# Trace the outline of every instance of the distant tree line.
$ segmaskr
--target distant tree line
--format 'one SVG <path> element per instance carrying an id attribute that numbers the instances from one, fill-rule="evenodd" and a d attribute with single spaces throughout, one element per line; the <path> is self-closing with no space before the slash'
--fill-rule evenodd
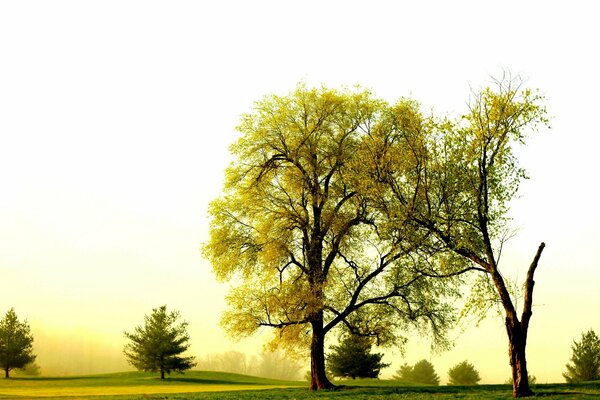
<path id="1" fill-rule="evenodd" d="M 197 369 L 205 370 L 229 372 L 284 380 L 296 380 L 301 378 L 302 365 L 299 361 L 289 357 L 282 351 L 277 350 L 273 351 L 266 350 L 257 356 L 248 354 L 238 351 L 230 351 L 221 353 L 209 354 L 199 358 L 197 362 Z"/>

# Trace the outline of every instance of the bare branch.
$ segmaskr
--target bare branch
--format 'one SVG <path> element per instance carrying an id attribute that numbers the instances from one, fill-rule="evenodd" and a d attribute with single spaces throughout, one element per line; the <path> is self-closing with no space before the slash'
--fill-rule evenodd
<path id="1" fill-rule="evenodd" d="M 538 264 L 541 254 L 545 247 L 545 243 L 543 241 L 540 245 L 528 270 L 527 277 L 525 283 L 525 289 L 524 306 L 521 321 L 524 328 L 524 332 L 528 332 L 527 331 L 528 324 L 532 314 L 532 299 L 534 283 L 534 274 Z"/>

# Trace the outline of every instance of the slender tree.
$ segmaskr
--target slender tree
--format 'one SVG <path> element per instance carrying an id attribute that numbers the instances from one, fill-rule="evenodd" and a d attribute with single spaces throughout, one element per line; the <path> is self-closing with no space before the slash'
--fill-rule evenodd
<path id="1" fill-rule="evenodd" d="M 10 371 L 14 369 L 23 369 L 29 364 L 34 362 L 36 357 L 33 353 L 33 337 L 30 331 L 30 328 L 26 321 L 20 322 L 13 307 L 11 308 L 0 322 L 0 365 L 5 373 L 5 378 L 9 378 Z"/>
<path id="2" fill-rule="evenodd" d="M 532 314 L 534 275 L 545 244 L 540 244 L 528 270 L 524 286 L 524 302 L 520 318 L 506 282 L 499 268 L 500 255 L 507 233 L 507 214 L 509 203 L 515 196 L 520 183 L 526 176 L 514 153 L 514 145 L 524 143 L 526 130 L 547 122 L 541 96 L 528 89 L 522 89 L 520 83 L 511 79 L 498 80 L 496 90 L 485 89 L 471 98 L 469 112 L 458 122 L 433 120 L 422 116 L 417 106 L 399 108 L 385 128 L 374 130 L 372 151 L 375 167 L 371 177 L 378 191 L 384 181 L 388 190 L 381 193 L 382 203 L 387 209 L 396 209 L 398 214 L 404 213 L 418 227 L 428 233 L 427 240 L 432 258 L 424 273 L 436 276 L 467 271 L 456 257 L 471 265 L 473 269 L 484 273 L 483 280 L 504 309 L 506 330 L 509 341 L 509 359 L 513 376 L 513 395 L 517 397 L 532 395 L 528 384 L 525 351 L 529 324 Z M 480 301 L 471 304 L 482 305 Z"/>
<path id="3" fill-rule="evenodd" d="M 178 322 L 179 312 L 175 311 L 168 313 L 165 305 L 158 308 L 154 308 L 151 314 L 144 317 L 145 325 L 136 327 L 133 333 L 125 332 L 125 336 L 131 341 L 124 347 L 124 353 L 129 363 L 139 370 L 153 372 L 160 372 L 160 378 L 164 379 L 166 373 L 173 371 L 182 373 L 195 365 L 193 357 L 185 357 L 179 356 L 189 348 L 189 336 L 187 332 L 188 322 Z"/>
<path id="4" fill-rule="evenodd" d="M 572 383 L 587 381 L 600 380 L 600 339 L 591 328 L 588 332 L 582 333 L 581 340 L 573 342 L 572 349 L 571 363 L 566 365 L 567 370 L 563 375 L 567 382 Z"/>
<path id="5" fill-rule="evenodd" d="M 463 386 L 468 385 L 476 385 L 481 379 L 479 373 L 472 364 L 466 361 L 457 364 L 448 370 L 448 385 L 459 385 Z"/>
<path id="6" fill-rule="evenodd" d="M 331 351 L 327 358 L 327 362 L 328 368 L 332 376 L 338 377 L 363 378 L 378 378 L 381 370 L 389 365 L 382 362 L 383 354 L 379 353 L 371 353 L 372 344 L 370 338 L 361 336 L 351 335 L 346 335 L 338 345 L 331 347 Z"/>
<path id="7" fill-rule="evenodd" d="M 414 231 L 408 224 L 404 230 L 398 228 L 402 215 L 390 215 L 385 209 L 374 207 L 374 199 L 366 185 L 363 165 L 372 161 L 362 145 L 388 106 L 365 91 L 337 91 L 324 88 L 311 90 L 301 85 L 294 92 L 285 97 L 271 96 L 256 103 L 254 112 L 244 116 L 239 127 L 241 138 L 231 147 L 233 162 L 226 172 L 226 181 L 222 197 L 213 201 L 210 206 L 211 222 L 210 239 L 203 247 L 204 254 L 211 262 L 216 276 L 222 280 L 232 280 L 237 284 L 228 298 L 230 310 L 224 314 L 223 323 L 232 335 L 250 335 L 263 325 L 277 330 L 274 341 L 288 349 L 310 348 L 311 368 L 311 389 L 333 388 L 325 369 L 325 339 L 327 333 L 342 325 L 352 333 L 373 337 L 381 344 L 399 343 L 402 339 L 398 334 L 412 323 L 419 328 L 431 327 L 434 337 L 443 343 L 443 333 L 452 321 L 452 309 L 441 300 L 455 294 L 450 286 L 420 274 L 413 266 L 417 242 Z M 391 217 L 396 224 L 388 224 Z"/>

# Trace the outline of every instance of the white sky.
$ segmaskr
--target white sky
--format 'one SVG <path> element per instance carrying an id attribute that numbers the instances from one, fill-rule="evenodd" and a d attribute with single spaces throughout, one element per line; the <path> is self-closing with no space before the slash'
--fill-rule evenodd
<path id="1" fill-rule="evenodd" d="M 537 275 L 528 352 L 529 367 L 539 382 L 560 381 L 573 339 L 589 328 L 599 331 L 600 277 L 595 252 L 599 236 L 597 149 L 600 143 L 596 118 L 600 88 L 598 49 L 599 26 L 593 2 L 523 1 L 484 2 L 478 1 L 321 1 L 162 1 L 3 1 L 0 10 L 0 315 L 13 306 L 20 317 L 28 319 L 36 335 L 40 366 L 62 351 L 58 343 L 84 342 L 84 346 L 110 349 L 111 358 L 120 359 L 123 330 L 132 330 L 152 308 L 164 304 L 179 310 L 191 324 L 193 351 L 198 355 L 232 349 L 253 351 L 258 340 L 230 343 L 216 325 L 224 305 L 225 287 L 216 283 L 198 248 L 207 237 L 207 204 L 220 193 L 221 179 L 240 114 L 249 111 L 253 101 L 269 93 L 288 93 L 298 81 L 331 86 L 362 84 L 388 100 L 410 95 L 438 113 L 463 112 L 471 88 L 480 88 L 507 69 L 526 78 L 528 85 L 545 92 L 553 129 L 534 136 L 520 156 L 531 175 L 512 211 L 520 233 L 510 244 L 504 263 L 521 280 L 540 241 L 547 243 Z M 424 342 L 410 342 L 405 360 L 391 353 L 389 375 L 403 363 L 430 357 L 443 379 L 449 367 L 465 359 L 473 362 L 486 382 L 503 382 L 509 375 L 505 334 L 501 320 L 491 317 L 479 328 L 468 325 L 453 351 L 431 357 Z"/>

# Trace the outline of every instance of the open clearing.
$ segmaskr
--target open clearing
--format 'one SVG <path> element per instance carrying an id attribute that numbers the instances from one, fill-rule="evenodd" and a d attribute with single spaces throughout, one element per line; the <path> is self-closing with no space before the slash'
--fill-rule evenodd
<path id="1" fill-rule="evenodd" d="M 8 380 L 0 379 L 0 399 L 54 399 L 73 400 L 77 399 L 94 400 L 159 400 L 209 400 L 213 399 L 236 400 L 283 399 L 357 400 L 442 399 L 465 399 L 469 400 L 482 399 L 511 399 L 511 388 L 507 385 L 483 385 L 468 387 L 453 387 L 399 386 L 398 382 L 379 380 L 362 380 L 337 382 L 343 388 L 333 391 L 309 392 L 306 382 L 281 381 L 227 373 L 196 371 L 192 371 L 182 375 L 173 375 L 162 381 L 155 374 L 135 372 L 87 376 L 65 377 L 12 378 Z M 600 381 L 577 385 L 555 384 L 533 386 L 537 396 L 546 399 L 600 399 Z"/>

